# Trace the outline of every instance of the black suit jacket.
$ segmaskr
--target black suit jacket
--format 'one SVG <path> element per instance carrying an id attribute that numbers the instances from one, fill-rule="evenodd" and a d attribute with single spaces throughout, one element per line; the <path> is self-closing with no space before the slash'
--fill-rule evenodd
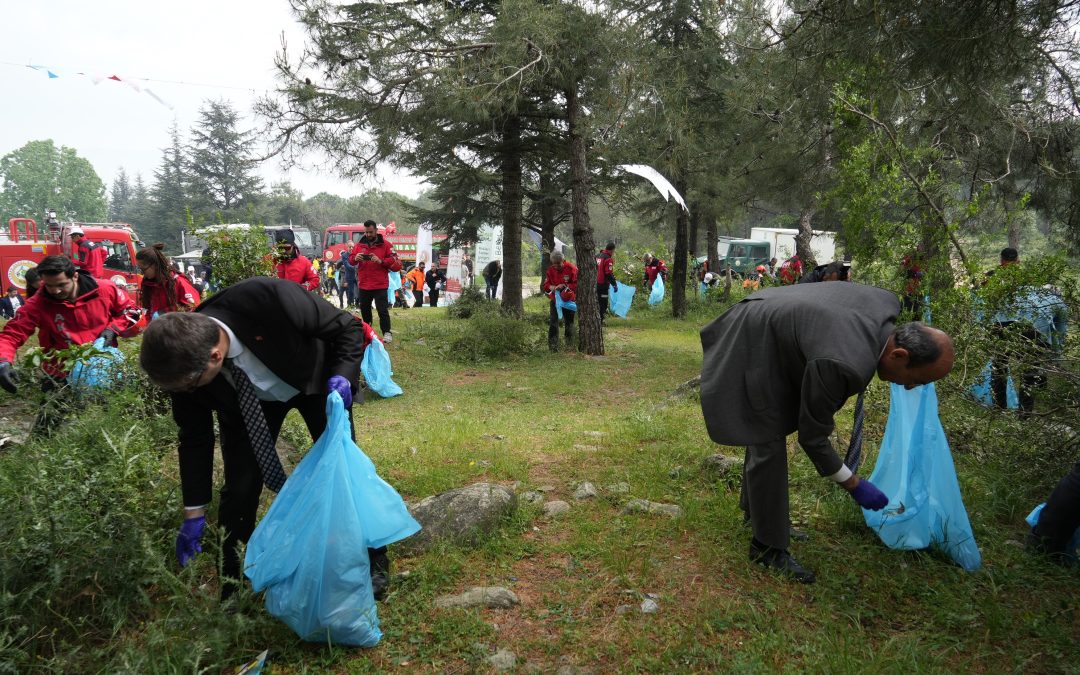
<path id="1" fill-rule="evenodd" d="M 840 281 L 763 289 L 739 302 L 700 332 L 704 353 L 701 383 L 701 404 L 708 431 L 714 442 L 730 445 L 753 445 L 798 431 L 800 443 L 821 475 L 828 476 L 839 470 L 842 463 L 829 441 L 835 414 L 849 397 L 864 390 L 875 374 L 880 355 L 891 333 L 900 309 L 899 299 L 889 290 Z"/>
<path id="2" fill-rule="evenodd" d="M 0 316 L 10 319 L 14 317 L 15 311 L 12 306 L 10 298 L 6 295 L 0 298 Z M 26 304 L 26 300 L 22 298 L 22 305 L 21 306 Z"/>
<path id="3" fill-rule="evenodd" d="M 259 277 L 240 282 L 215 294 L 202 303 L 195 311 L 217 319 L 227 325 L 244 345 L 277 376 L 304 394 L 326 394 L 326 381 L 333 375 L 344 376 L 357 388 L 364 347 L 362 325 L 355 317 L 338 309 L 291 281 L 265 277 Z M 212 412 L 218 411 L 223 446 L 248 442 L 240 414 L 235 390 L 220 373 L 214 380 L 192 392 L 172 393 L 173 415 L 179 429 L 179 456 L 184 503 L 192 506 L 210 503 L 212 491 L 214 434 Z"/>

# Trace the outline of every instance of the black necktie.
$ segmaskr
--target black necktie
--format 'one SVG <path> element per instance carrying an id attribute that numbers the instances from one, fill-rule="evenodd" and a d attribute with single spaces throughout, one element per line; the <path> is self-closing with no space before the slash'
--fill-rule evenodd
<path id="1" fill-rule="evenodd" d="M 865 392 L 861 392 L 857 398 L 854 416 L 853 430 L 844 463 L 852 472 L 856 472 L 861 462 L 861 456 L 864 418 L 864 408 L 863 408 Z"/>
<path id="2" fill-rule="evenodd" d="M 263 478 L 264 484 L 273 492 L 278 493 L 287 479 L 276 452 L 274 441 L 271 435 L 262 409 L 252 384 L 246 373 L 231 359 L 227 359 L 237 393 L 239 404 L 248 434 L 250 443 Z"/>

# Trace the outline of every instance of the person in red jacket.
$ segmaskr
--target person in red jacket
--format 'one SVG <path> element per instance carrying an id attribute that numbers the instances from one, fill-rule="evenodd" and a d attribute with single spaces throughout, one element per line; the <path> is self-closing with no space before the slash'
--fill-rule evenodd
<path id="1" fill-rule="evenodd" d="M 41 346 L 45 351 L 93 342 L 102 337 L 107 345 L 114 346 L 118 336 L 131 337 L 138 333 L 142 312 L 129 294 L 109 281 L 78 272 L 70 259 L 64 256 L 48 256 L 36 267 L 42 282 L 40 291 L 30 298 L 14 319 L 8 322 L 0 332 L 0 386 L 12 393 L 16 393 L 15 378 L 12 365 L 17 351 L 37 329 Z M 52 379 L 42 383 L 46 389 L 52 389 L 68 375 L 56 361 L 46 361 L 41 367 Z"/>
<path id="2" fill-rule="evenodd" d="M 192 310 L 200 303 L 200 295 L 186 276 L 175 273 L 169 258 L 163 254 L 164 244 L 158 243 L 149 248 L 141 249 L 136 255 L 136 263 L 143 277 L 141 288 L 141 300 L 148 316 L 153 317 L 169 312 Z"/>
<path id="3" fill-rule="evenodd" d="M 647 253 L 643 258 L 646 284 L 645 292 L 650 292 L 653 284 L 658 275 L 666 281 L 667 273 L 667 268 L 665 262 L 657 257 Z"/>
<path id="4" fill-rule="evenodd" d="M 72 247 L 74 255 L 74 265 L 94 278 L 105 278 L 104 263 L 107 253 L 104 246 L 86 240 L 82 229 L 76 226 L 70 230 L 69 235 L 72 241 Z"/>
<path id="5" fill-rule="evenodd" d="M 603 251 L 596 257 L 597 269 L 597 292 L 601 323 L 603 324 L 608 312 L 608 299 L 609 289 L 618 290 L 618 284 L 614 274 L 613 263 L 613 254 L 616 246 L 614 242 L 608 242 Z"/>
<path id="6" fill-rule="evenodd" d="M 296 282 L 309 291 L 314 292 L 319 288 L 319 279 L 313 268 L 311 261 L 299 253 L 295 245 L 295 236 L 292 230 L 278 230 L 275 237 L 277 266 L 276 270 L 278 278 Z"/>
<path id="7" fill-rule="evenodd" d="M 391 244 L 378 233 L 377 225 L 372 219 L 364 222 L 365 234 L 355 245 L 350 256 L 350 261 L 357 266 L 358 292 L 358 302 L 363 320 L 370 325 L 372 321 L 371 304 L 373 300 L 378 313 L 383 342 L 388 343 L 392 342 L 391 325 L 388 303 L 389 272 L 401 271 L 402 265 Z"/>
<path id="8" fill-rule="evenodd" d="M 554 251 L 550 258 L 551 263 L 546 271 L 542 289 L 550 297 L 549 327 L 548 338 L 551 351 L 558 351 L 558 337 L 559 319 L 554 296 L 557 292 L 564 302 L 575 302 L 578 276 L 578 270 L 576 266 L 566 261 L 561 251 Z M 573 345 L 573 323 L 576 312 L 564 307 L 562 311 L 565 325 L 565 336 L 568 347 Z"/>

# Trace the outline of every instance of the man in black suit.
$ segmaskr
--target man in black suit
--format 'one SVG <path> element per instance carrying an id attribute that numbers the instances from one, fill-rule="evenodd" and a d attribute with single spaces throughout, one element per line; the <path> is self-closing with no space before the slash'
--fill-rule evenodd
<path id="1" fill-rule="evenodd" d="M 19 288 L 12 286 L 8 288 L 7 296 L 0 298 L 0 314 L 3 318 L 10 319 L 14 318 L 16 312 L 25 304 L 25 300 L 19 295 Z"/>
<path id="2" fill-rule="evenodd" d="M 901 305 L 893 292 L 855 283 L 799 284 L 760 290 L 737 304 L 700 332 L 704 354 L 701 384 L 701 405 L 710 436 L 716 443 L 747 446 L 744 468 L 744 487 L 753 535 L 749 557 L 754 561 L 785 573 L 803 583 L 814 583 L 815 577 L 788 553 L 789 523 L 786 435 L 798 431 L 798 441 L 820 474 L 842 485 L 862 507 L 879 511 L 888 504 L 887 496 L 846 467 L 828 439 L 834 428 L 834 416 L 849 397 L 864 391 L 876 372 L 881 379 L 910 388 L 938 380 L 950 372 L 954 358 L 953 342 L 945 332 L 916 323 L 894 326 Z"/>
<path id="3" fill-rule="evenodd" d="M 224 475 L 218 522 L 225 531 L 222 596 L 227 597 L 235 591 L 242 572 L 236 544 L 247 541 L 254 529 L 262 485 L 278 491 L 285 479 L 273 447 L 288 410 L 297 409 L 314 440 L 326 427 L 325 405 L 328 392 L 338 391 L 348 408 L 357 389 L 364 346 L 364 330 L 360 321 L 290 281 L 261 277 L 240 282 L 213 295 L 192 312 L 166 314 L 153 321 L 144 333 L 140 364 L 153 382 L 171 394 L 174 418 L 179 428 L 179 459 L 185 518 L 177 539 L 177 555 L 183 566 L 200 551 L 206 512 L 212 497 L 214 431 L 212 415 L 216 410 L 220 429 Z M 384 548 L 370 551 L 373 586 L 378 598 L 386 592 L 389 565 Z"/>

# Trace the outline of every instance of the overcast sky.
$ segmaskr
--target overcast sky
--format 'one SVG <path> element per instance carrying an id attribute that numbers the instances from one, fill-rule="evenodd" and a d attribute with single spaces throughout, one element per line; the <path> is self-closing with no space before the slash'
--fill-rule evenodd
<path id="1" fill-rule="evenodd" d="M 168 130 L 174 119 L 186 136 L 205 98 L 227 98 L 253 128 L 252 101 L 274 88 L 273 61 L 284 31 L 291 53 L 299 53 L 304 37 L 284 0 L 188 0 L 171 4 L 129 0 L 0 0 L 0 157 L 32 140 L 49 139 L 70 147 L 91 162 L 108 187 L 122 166 L 132 177 L 140 172 L 149 185 L 163 149 L 170 144 Z M 415 197 L 423 187 L 415 178 L 389 170 L 363 183 L 343 181 L 309 166 L 283 171 L 275 161 L 265 163 L 260 171 L 267 184 L 287 179 L 307 197 L 323 191 L 351 197 L 376 187 Z M 133 80 L 141 88 L 147 88 L 171 106 L 171 110 L 146 93 L 112 80 L 95 82 L 79 73 Z M 25 64 L 44 65 L 60 77 L 51 80 L 45 71 L 28 69 Z"/>

